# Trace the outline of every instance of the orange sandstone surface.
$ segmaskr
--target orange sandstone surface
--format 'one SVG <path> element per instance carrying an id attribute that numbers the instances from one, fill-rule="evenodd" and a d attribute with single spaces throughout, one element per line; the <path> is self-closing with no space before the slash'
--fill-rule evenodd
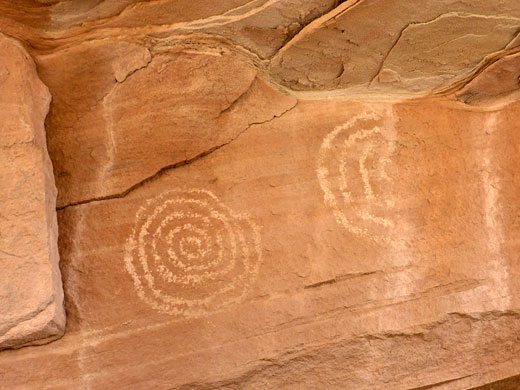
<path id="1" fill-rule="evenodd" d="M 516 0 L 411 2 L 407 0 L 152 0 L 0 1 L 0 179 L 0 389 L 326 390 L 519 390 L 520 381 L 520 4 Z"/>

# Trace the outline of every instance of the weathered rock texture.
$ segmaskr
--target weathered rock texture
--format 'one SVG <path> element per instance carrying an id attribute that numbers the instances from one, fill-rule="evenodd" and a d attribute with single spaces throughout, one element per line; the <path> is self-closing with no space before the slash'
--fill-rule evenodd
<path id="1" fill-rule="evenodd" d="M 34 63 L 20 43 L 0 33 L 0 181 L 1 185 L 0 199 L 0 349 L 25 345 L 45 343 L 62 335 L 65 325 L 65 314 L 63 306 L 63 291 L 58 263 L 59 259 L 57 242 L 56 193 L 51 162 L 48 155 L 45 138 L 44 122 L 51 98 L 48 90 L 37 77 Z"/>
<path id="2" fill-rule="evenodd" d="M 0 28 L 28 44 L 40 77 L 54 97 L 46 121 L 47 140 L 58 188 L 59 248 L 68 319 L 65 337 L 49 345 L 0 352 L 0 387 L 8 389 L 334 389 L 407 390 L 518 389 L 520 372 L 520 102 L 518 98 L 520 67 L 520 4 L 516 0 L 411 2 L 403 0 L 116 1 L 0 2 Z"/>

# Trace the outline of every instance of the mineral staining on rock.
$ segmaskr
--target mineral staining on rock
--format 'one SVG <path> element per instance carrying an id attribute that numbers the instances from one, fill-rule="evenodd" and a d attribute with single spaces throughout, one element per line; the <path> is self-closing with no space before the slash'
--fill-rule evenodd
<path id="1" fill-rule="evenodd" d="M 181 50 L 162 50 L 151 59 L 149 51 L 144 47 L 122 42 L 102 42 L 80 44 L 75 48 L 37 58 L 42 77 L 56 96 L 47 121 L 50 154 L 65 156 L 54 163 L 59 188 L 58 207 L 122 193 L 166 167 L 182 164 L 229 142 L 247 129 L 250 124 L 269 120 L 294 106 L 296 99 L 275 92 L 257 77 L 257 72 L 229 54 L 189 52 Z M 89 89 L 68 87 L 78 83 L 83 72 L 92 72 Z M 119 69 L 127 69 L 117 82 Z M 236 75 L 232 78 L 226 77 L 231 73 Z M 60 77 L 64 72 L 69 77 Z"/>
<path id="2" fill-rule="evenodd" d="M 520 359 L 519 175 L 520 164 L 518 78 L 520 2 L 509 0 L 497 2 L 444 0 L 429 4 L 399 0 L 348 0 L 102 1 L 18 2 L 0 1 L 0 29 L 24 42 L 53 98 L 45 126 L 58 189 L 61 266 L 68 318 L 66 336 L 45 346 L 0 352 L 0 387 L 70 389 L 342 389 L 477 389 L 518 382 Z M 10 73 L 0 66 L 0 83 Z"/>
<path id="3" fill-rule="evenodd" d="M 1 186 L 0 197 L 0 349 L 20 347 L 26 345 L 46 343 L 62 335 L 65 324 L 61 278 L 58 266 L 59 258 L 57 245 L 56 194 L 51 162 L 47 153 L 44 124 L 51 97 L 48 90 L 38 78 L 33 61 L 20 43 L 0 33 L 0 180 Z"/>

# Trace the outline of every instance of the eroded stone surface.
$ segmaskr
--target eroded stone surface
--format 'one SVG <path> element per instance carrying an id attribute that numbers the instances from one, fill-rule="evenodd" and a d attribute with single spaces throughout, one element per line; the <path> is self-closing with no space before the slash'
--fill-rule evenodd
<path id="1" fill-rule="evenodd" d="M 30 43 L 40 75 L 54 96 L 46 126 L 59 194 L 60 249 L 68 319 L 66 336 L 50 345 L 0 353 L 0 382 L 10 389 L 42 388 L 131 389 L 432 389 L 455 390 L 514 386 L 520 365 L 519 176 L 520 158 L 518 84 L 518 2 L 507 0 L 498 2 L 442 0 L 430 5 L 406 1 L 257 0 L 207 3 L 204 9 L 186 1 L 61 2 L 36 5 L 28 1 L 4 15 L 4 29 Z"/>
<path id="2" fill-rule="evenodd" d="M 380 389 L 413 388 L 449 381 L 449 389 L 466 389 L 516 374 L 518 365 L 519 292 L 516 236 L 518 232 L 518 119 L 518 103 L 499 111 L 467 110 L 462 104 L 433 101 L 400 103 L 300 102 L 295 108 L 271 122 L 253 126 L 234 141 L 193 163 L 169 170 L 120 198 L 69 207 L 60 212 L 61 250 L 69 316 L 68 331 L 63 340 L 37 350 L 18 351 L 0 364 L 11 369 L 7 381 L 23 372 L 22 366 L 38 362 L 61 367 L 71 374 L 47 379 L 52 388 L 89 387 L 222 388 L 226 389 L 293 388 L 305 378 L 309 387 Z M 25 376 L 21 386 L 32 386 L 40 380 L 37 373 Z M 99 360 L 100 350 L 109 354 Z M 213 283 L 200 283 L 206 277 Z"/>
<path id="3" fill-rule="evenodd" d="M 0 194 L 0 299 L 0 349 L 19 347 L 23 345 L 45 343 L 62 335 L 65 324 L 65 315 L 63 307 L 63 293 L 58 265 L 57 226 L 55 205 L 56 193 L 51 163 L 47 152 L 43 122 L 48 110 L 50 95 L 47 88 L 40 81 L 35 71 L 34 63 L 20 43 L 0 34 L 0 146 L 2 153 L 0 161 L 0 180 L 2 187 Z"/>
<path id="4" fill-rule="evenodd" d="M 280 115 L 295 105 L 296 99 L 275 93 L 257 76 L 257 72 L 227 54 L 190 52 L 176 50 L 160 52 L 152 59 L 145 47 L 114 42 L 97 42 L 81 45 L 77 48 L 38 58 L 42 77 L 56 96 L 47 123 L 49 138 L 49 149 L 52 155 L 63 156 L 55 161 L 57 184 L 60 190 L 58 206 L 121 193 L 166 167 L 191 161 L 198 156 L 232 141 L 254 123 L 262 123 Z M 85 71 L 92 75 L 88 88 L 71 88 Z M 92 60 L 83 61 L 86 56 Z M 57 76 L 66 73 L 68 77 Z"/>
<path id="5" fill-rule="evenodd" d="M 304 92 L 340 90 L 350 94 L 373 94 L 422 95 L 450 87 L 481 67 L 487 58 L 518 47 L 519 3 L 513 0 L 505 0 L 498 3 L 481 0 L 472 2 L 445 0 L 423 7 L 405 0 L 396 0 L 390 4 L 385 0 L 318 0 L 314 1 L 296 0 L 228 0 L 217 3 L 205 2 L 194 10 L 187 1 L 67 1 L 37 5 L 27 0 L 14 9 L 8 1 L 1 2 L 3 29 L 11 35 L 28 40 L 36 50 L 42 51 L 65 46 L 73 46 L 85 40 L 123 39 L 129 41 L 148 41 L 148 45 L 163 44 L 187 45 L 196 48 L 215 45 L 227 47 L 248 57 L 269 80 L 291 90 Z"/>
<path id="6" fill-rule="evenodd" d="M 358 90 L 381 90 L 386 92 L 398 90 L 402 93 L 424 93 L 451 83 L 469 73 L 488 54 L 502 50 L 517 36 L 520 14 L 520 5 L 515 1 L 492 3 L 485 1 L 462 2 L 450 1 L 438 1 L 424 8 L 405 0 L 394 1 L 390 4 L 385 0 L 345 1 L 336 10 L 315 21 L 285 46 L 276 56 L 270 66 L 275 78 L 281 83 L 298 90 L 334 89 L 343 88 Z"/>
<path id="7" fill-rule="evenodd" d="M 518 98 L 520 83 L 520 54 L 514 53 L 497 59 L 460 89 L 456 94 L 459 100 L 463 101 L 468 104 L 477 105 L 493 105 L 502 104 Z"/>

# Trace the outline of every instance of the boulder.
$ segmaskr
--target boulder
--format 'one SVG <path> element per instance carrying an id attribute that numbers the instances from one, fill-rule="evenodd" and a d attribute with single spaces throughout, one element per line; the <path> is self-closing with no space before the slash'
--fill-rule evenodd
<path id="1" fill-rule="evenodd" d="M 2 153 L 0 160 L 0 210 L 0 334 L 0 349 L 47 343 L 63 335 L 65 324 L 65 314 L 63 304 L 63 292 L 59 267 L 59 258 L 57 242 L 58 234 L 56 211 L 56 190 L 51 162 L 47 152 L 44 125 L 51 97 L 47 88 L 38 77 L 33 60 L 19 42 L 0 34 L 0 146 Z"/>

